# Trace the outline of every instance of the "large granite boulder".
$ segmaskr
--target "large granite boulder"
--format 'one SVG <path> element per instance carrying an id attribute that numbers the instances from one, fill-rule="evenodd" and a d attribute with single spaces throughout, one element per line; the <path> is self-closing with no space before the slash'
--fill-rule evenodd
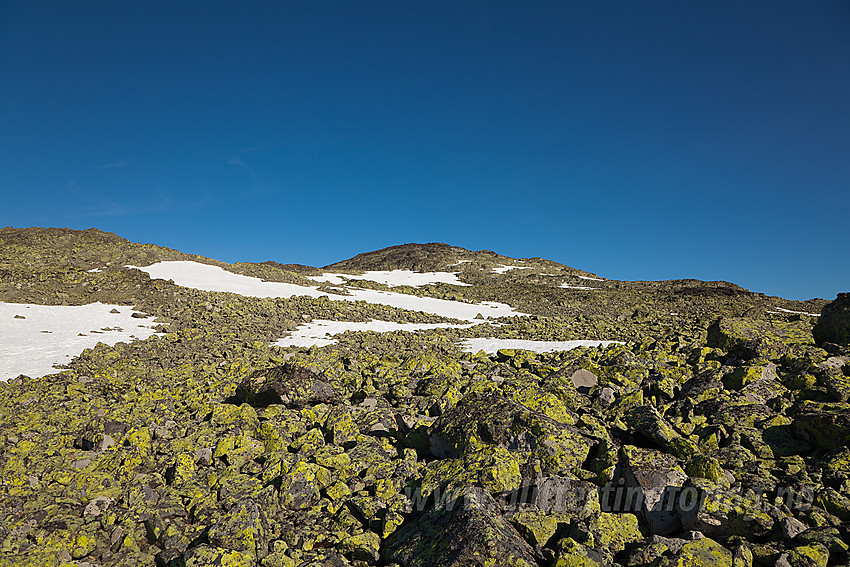
<path id="1" fill-rule="evenodd" d="M 286 363 L 281 366 L 255 371 L 241 382 L 236 388 L 236 397 L 239 403 L 247 403 L 255 407 L 266 407 L 273 404 L 281 404 L 291 408 L 299 408 L 309 405 L 336 402 L 338 398 L 336 390 L 325 375 L 293 364 Z"/>
<path id="2" fill-rule="evenodd" d="M 500 515 L 498 504 L 485 489 L 474 487 L 468 487 L 459 491 L 457 498 L 424 512 L 415 520 L 393 533 L 387 541 L 384 553 L 388 561 L 399 563 L 408 567 L 429 567 L 436 565 L 455 567 L 474 565 L 511 565 L 519 567 L 536 567 L 542 559 L 509 522 Z"/>
<path id="3" fill-rule="evenodd" d="M 839 293 L 836 299 L 825 306 L 822 310 L 818 322 L 813 329 L 813 333 L 816 344 L 821 345 L 828 342 L 843 345 L 850 344 L 850 293 Z"/>

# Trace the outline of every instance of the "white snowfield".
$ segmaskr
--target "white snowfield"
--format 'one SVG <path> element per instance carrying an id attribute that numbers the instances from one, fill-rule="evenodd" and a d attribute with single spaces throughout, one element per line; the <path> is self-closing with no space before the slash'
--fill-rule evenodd
<path id="1" fill-rule="evenodd" d="M 789 310 L 784 308 L 778 307 L 776 311 L 767 311 L 767 313 L 774 314 L 781 314 L 785 313 L 790 314 L 797 314 L 817 317 L 821 315 L 817 313 L 810 313 L 806 312 Z"/>
<path id="2" fill-rule="evenodd" d="M 567 341 L 542 341 L 511 339 L 485 338 L 472 338 L 463 340 L 461 344 L 462 351 L 476 353 L 482 350 L 490 355 L 501 349 L 518 349 L 527 350 L 539 353 L 565 351 L 580 347 L 605 347 L 615 344 L 624 344 L 618 341 L 571 340 Z"/>
<path id="3" fill-rule="evenodd" d="M 323 320 L 315 320 L 309 323 L 301 325 L 287 337 L 278 340 L 274 344 L 281 347 L 296 347 L 325 346 L 337 343 L 337 339 L 331 337 L 348 331 L 357 332 L 367 331 L 384 332 L 405 331 L 410 332 L 420 330 L 443 328 L 469 328 L 477 323 L 462 324 L 436 323 L 401 323 L 378 320 L 373 320 L 366 322 L 354 322 Z"/>
<path id="4" fill-rule="evenodd" d="M 589 280 L 594 281 L 606 281 L 606 280 L 599 278 L 598 278 L 587 276 L 578 275 L 577 277 L 581 279 Z"/>
<path id="5" fill-rule="evenodd" d="M 393 270 L 391 271 L 367 271 L 360 275 L 333 273 L 325 273 L 320 276 L 307 276 L 310 280 L 338 285 L 345 283 L 345 278 L 372 281 L 385 284 L 391 287 L 402 285 L 417 287 L 430 284 L 443 283 L 461 286 L 467 286 L 472 285 L 460 281 L 457 277 L 457 273 L 441 272 L 415 272 L 408 270 Z"/>
<path id="6" fill-rule="evenodd" d="M 5 381 L 23 374 L 33 379 L 62 371 L 54 368 L 54 364 L 65 364 L 85 349 L 94 347 L 99 341 L 111 346 L 119 342 L 129 342 L 134 339 L 146 339 L 155 333 L 153 320 L 132 318 L 132 307 L 96 303 L 79 306 L 49 306 L 29 304 L 0 303 L 0 381 Z M 114 309 L 120 313 L 110 313 Z"/>
<path id="7" fill-rule="evenodd" d="M 501 265 L 503 266 L 495 267 L 491 270 L 496 273 L 505 273 L 508 271 L 516 269 L 533 269 L 529 266 L 513 266 Z"/>
<path id="8" fill-rule="evenodd" d="M 229 272 L 219 267 L 190 261 L 164 261 L 145 267 L 126 266 L 146 272 L 154 279 L 174 280 L 174 284 L 204 291 L 227 292 L 253 297 L 268 298 L 288 298 L 296 296 L 320 297 L 325 296 L 334 301 L 364 301 L 368 303 L 385 305 L 407 310 L 424 312 L 473 322 L 479 315 L 484 318 L 526 315 L 503 303 L 485 302 L 474 304 L 378 290 L 347 288 L 351 295 L 344 296 L 324 293 L 315 287 L 278 282 L 267 282 L 257 278 Z"/>

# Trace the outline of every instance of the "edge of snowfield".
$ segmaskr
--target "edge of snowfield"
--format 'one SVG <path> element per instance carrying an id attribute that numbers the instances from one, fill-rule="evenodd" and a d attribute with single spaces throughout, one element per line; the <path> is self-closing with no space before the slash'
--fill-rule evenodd
<path id="1" fill-rule="evenodd" d="M 351 295 L 342 296 L 320 291 L 317 287 L 277 282 L 264 281 L 258 278 L 229 272 L 219 267 L 191 261 L 164 261 L 146 267 L 128 266 L 145 272 L 153 279 L 173 280 L 174 284 L 203 291 L 226 292 L 262 298 L 289 298 L 295 296 L 306 296 L 316 298 L 323 296 L 335 301 L 364 301 L 412 311 L 419 311 L 472 322 L 480 322 L 480 318 L 493 318 L 526 315 L 503 303 L 485 302 L 473 304 L 385 291 L 354 288 L 346 288 Z"/>
<path id="2" fill-rule="evenodd" d="M 177 285 L 203 291 L 236 293 L 245 296 L 272 298 L 288 298 L 296 296 L 323 297 L 336 301 L 361 301 L 467 321 L 467 324 L 437 323 L 401 323 L 375 320 L 363 322 L 317 320 L 301 325 L 294 331 L 273 344 L 284 347 L 326 346 L 339 342 L 332 336 L 349 331 L 373 331 L 377 332 L 412 331 L 440 328 L 468 328 L 496 317 L 527 316 L 506 304 L 494 302 L 469 303 L 377 290 L 346 288 L 352 295 L 335 295 L 320 291 L 318 287 L 266 281 L 257 278 L 229 272 L 219 267 L 190 261 L 164 261 L 146 267 L 126 266 L 147 273 L 151 278 L 171 280 Z M 155 334 L 153 321 L 131 317 L 135 312 L 131 307 L 98 303 L 76 306 L 51 306 L 0 302 L 0 382 L 23 374 L 36 379 L 62 370 L 54 366 L 64 364 L 85 350 L 101 342 L 109 346 L 138 339 L 143 340 Z M 568 350 L 581 346 L 607 346 L 617 341 L 543 341 L 485 338 L 465 339 L 460 345 L 464 350 L 475 352 L 482 350 L 489 353 L 506 348 L 545 352 Z M 400 279 L 411 281 L 408 271 L 400 271 Z M 391 281 L 393 272 L 382 272 Z"/>
<path id="3" fill-rule="evenodd" d="M 493 354 L 503 349 L 515 349 L 532 351 L 538 353 L 566 351 L 581 347 L 607 347 L 614 344 L 624 344 L 619 341 L 581 340 L 557 341 L 541 341 L 514 339 L 482 338 L 471 338 L 462 340 L 461 349 L 466 352 L 476 353 L 483 350 L 486 354 Z"/>
<path id="4" fill-rule="evenodd" d="M 105 304 L 99 302 L 77 306 L 59 306 L 0 302 L 0 381 L 5 381 L 23 374 L 33 378 L 38 378 L 61 371 L 53 366 L 67 363 L 85 349 L 94 347 L 101 342 L 109 346 L 138 339 L 143 340 L 155 334 L 153 320 L 132 318 L 132 313 L 138 313 L 128 306 Z"/>

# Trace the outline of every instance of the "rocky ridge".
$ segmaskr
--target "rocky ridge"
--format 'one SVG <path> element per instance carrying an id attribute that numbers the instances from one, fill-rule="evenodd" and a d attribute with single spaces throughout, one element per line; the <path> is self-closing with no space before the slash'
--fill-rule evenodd
<path id="1" fill-rule="evenodd" d="M 438 329 L 413 333 L 347 333 L 336 345 L 320 348 L 271 347 L 273 340 L 311 319 L 429 321 L 441 318 L 381 306 L 304 298 L 262 299 L 187 289 L 121 266 L 187 258 L 275 281 L 305 283 L 313 268 L 272 263 L 229 265 L 92 230 L 0 229 L 0 301 L 77 304 L 98 300 L 133 305 L 159 322 L 163 336 L 85 350 L 64 372 L 37 379 L 21 377 L 0 385 L 0 565 L 316 566 L 321 565 L 652 565 L 847 565 L 850 526 L 850 348 L 841 336 L 843 307 L 818 300 L 791 303 L 720 282 L 623 282 L 587 280 L 587 273 L 539 259 L 518 260 L 441 245 L 406 245 L 371 253 L 325 268 L 337 272 L 396 268 L 457 271 L 469 287 L 438 284 L 398 291 L 475 301 L 502 301 L 534 316 L 501 320 L 468 329 Z M 504 350 L 492 356 L 461 352 L 459 339 L 483 335 L 548 340 L 597 338 L 621 340 L 625 344 L 544 354 Z M 786 311 L 822 312 L 835 319 L 813 335 L 816 318 Z M 492 272 L 499 265 L 523 265 L 530 269 Z"/>

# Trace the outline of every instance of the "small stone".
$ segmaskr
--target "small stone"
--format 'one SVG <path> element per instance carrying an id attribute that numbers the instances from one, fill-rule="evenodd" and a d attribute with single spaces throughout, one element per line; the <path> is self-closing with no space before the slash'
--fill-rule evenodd
<path id="1" fill-rule="evenodd" d="M 98 517 L 109 508 L 114 499 L 102 496 L 98 496 L 87 505 L 84 511 L 84 516 L 89 516 Z"/>
<path id="2" fill-rule="evenodd" d="M 598 399 L 601 404 L 607 407 L 611 405 L 615 400 L 615 392 L 611 387 L 605 386 L 599 393 Z"/>
<path id="3" fill-rule="evenodd" d="M 198 464 L 205 466 L 211 465 L 213 452 L 211 448 L 200 448 L 195 450 L 195 459 Z"/>
<path id="4" fill-rule="evenodd" d="M 586 394 L 589 393 L 592 388 L 597 385 L 598 379 L 595 374 L 585 369 L 579 369 L 574 372 L 571 377 L 571 380 L 573 384 L 578 391 Z"/>
<path id="5" fill-rule="evenodd" d="M 105 451 L 109 447 L 116 445 L 116 440 L 112 436 L 108 434 L 104 434 L 103 437 L 98 446 L 100 451 Z"/>
<path id="6" fill-rule="evenodd" d="M 795 518 L 788 517 L 783 519 L 781 522 L 781 527 L 784 537 L 788 539 L 793 539 L 808 528 L 803 522 Z"/>

